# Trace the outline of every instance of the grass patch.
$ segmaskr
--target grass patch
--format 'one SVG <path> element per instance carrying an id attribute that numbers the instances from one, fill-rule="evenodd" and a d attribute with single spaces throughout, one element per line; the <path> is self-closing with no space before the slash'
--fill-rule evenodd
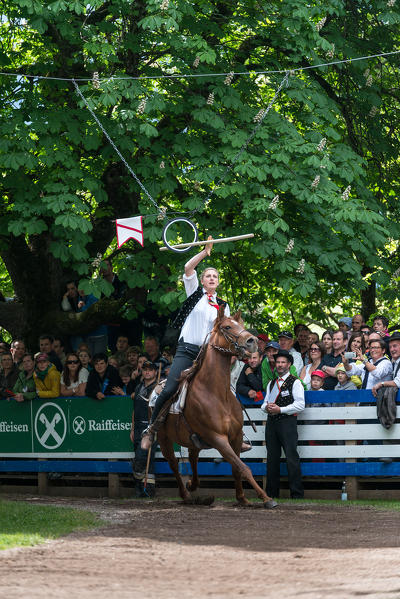
<path id="1" fill-rule="evenodd" d="M 7 549 L 18 546 L 32 546 L 67 534 L 73 531 L 90 529 L 102 525 L 103 521 L 96 515 L 88 511 L 62 507 L 34 505 L 24 501 L 6 501 L 0 500 L 0 550 Z"/>

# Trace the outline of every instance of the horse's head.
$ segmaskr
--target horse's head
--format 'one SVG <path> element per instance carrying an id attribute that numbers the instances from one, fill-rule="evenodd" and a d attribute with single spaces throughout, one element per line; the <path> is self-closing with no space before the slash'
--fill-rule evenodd
<path id="1" fill-rule="evenodd" d="M 252 334 L 245 330 L 240 311 L 231 317 L 225 316 L 224 311 L 224 306 L 220 306 L 217 318 L 215 322 L 210 341 L 211 346 L 215 349 L 223 353 L 236 356 L 242 359 L 249 356 L 258 349 L 257 339 Z"/>

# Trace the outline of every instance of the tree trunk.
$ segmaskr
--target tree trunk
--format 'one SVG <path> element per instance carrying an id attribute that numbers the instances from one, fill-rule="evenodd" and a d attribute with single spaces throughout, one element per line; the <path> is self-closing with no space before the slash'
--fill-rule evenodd
<path id="1" fill-rule="evenodd" d="M 366 323 L 370 316 L 376 312 L 376 285 L 375 281 L 371 281 L 367 288 L 361 291 L 362 313 Z M 367 274 L 367 273 L 363 271 L 363 275 Z"/>

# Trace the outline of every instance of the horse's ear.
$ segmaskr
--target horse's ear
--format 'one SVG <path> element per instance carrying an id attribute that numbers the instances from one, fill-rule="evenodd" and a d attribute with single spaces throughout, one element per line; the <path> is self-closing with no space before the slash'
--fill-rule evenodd
<path id="1" fill-rule="evenodd" d="M 219 322 L 224 318 L 225 314 L 225 305 L 223 304 L 219 306 L 218 313 L 216 321 Z"/>
<path id="2" fill-rule="evenodd" d="M 243 322 L 241 314 L 241 310 L 238 310 L 233 316 L 233 318 L 234 320 L 243 324 Z"/>

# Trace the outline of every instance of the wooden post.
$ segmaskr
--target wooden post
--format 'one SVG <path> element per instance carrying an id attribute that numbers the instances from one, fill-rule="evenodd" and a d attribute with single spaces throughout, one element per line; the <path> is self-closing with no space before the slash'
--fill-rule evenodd
<path id="1" fill-rule="evenodd" d="M 112 498 L 118 498 L 120 495 L 120 484 L 119 473 L 108 472 L 108 496 Z M 107 461 L 112 462 L 116 462 L 119 460 L 114 459 L 110 459 Z"/>
<path id="2" fill-rule="evenodd" d="M 41 495 L 48 495 L 48 476 L 47 472 L 38 472 L 38 494 Z M 44 461 L 48 461 L 45 459 L 40 459 L 39 457 L 38 462 Z"/>

